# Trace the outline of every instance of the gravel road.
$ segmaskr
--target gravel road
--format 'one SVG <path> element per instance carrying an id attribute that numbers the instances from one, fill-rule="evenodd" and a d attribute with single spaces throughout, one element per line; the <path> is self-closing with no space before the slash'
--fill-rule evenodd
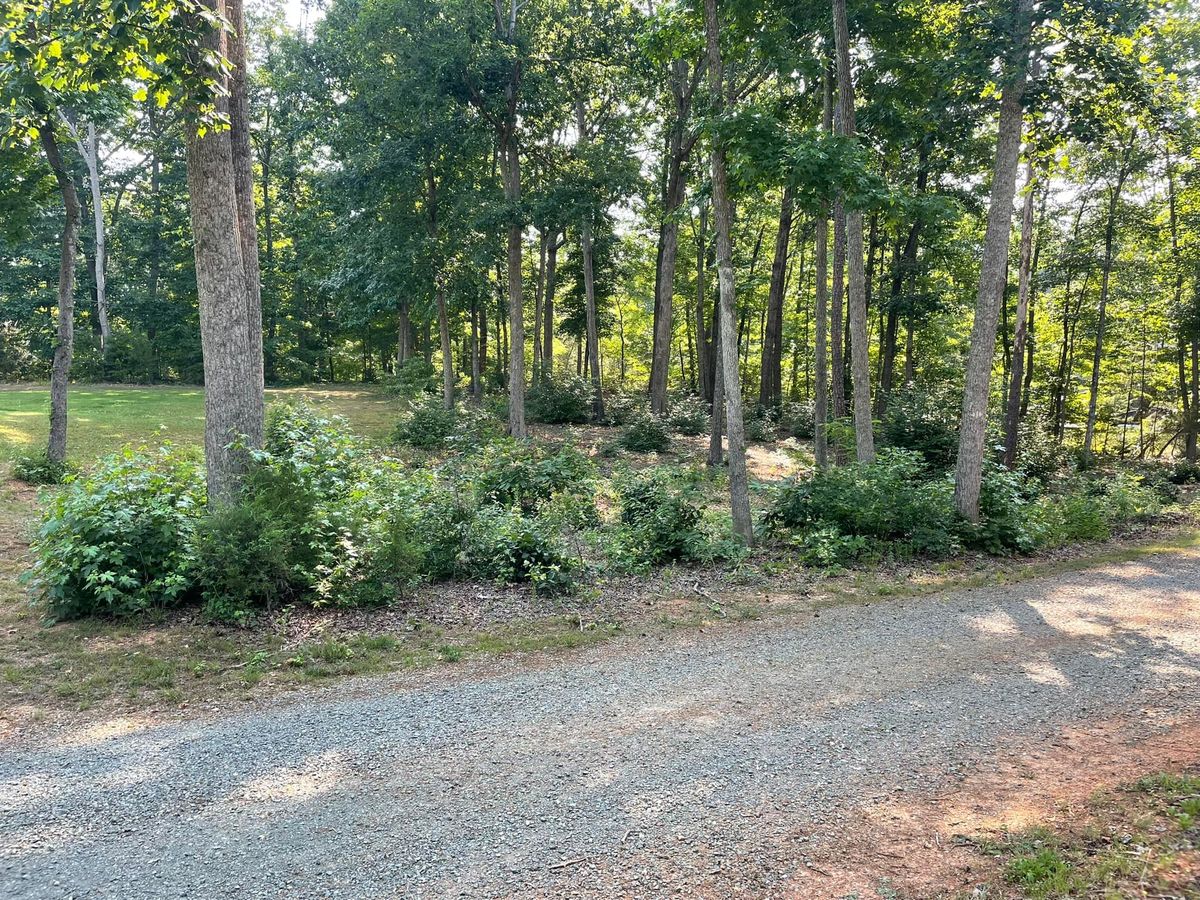
<path id="1" fill-rule="evenodd" d="M 395 678 L 325 690 L 241 712 L 115 734 L 56 732 L 0 748 L 0 897 L 319 897 L 566 896 L 771 895 L 857 807 L 890 796 L 930 796 L 1018 741 L 1035 742 L 1087 721 L 1127 717 L 1148 734 L 1200 713 L 1200 553 L 1189 550 L 1028 582 L 920 598 L 844 605 L 783 619 L 671 634 L 664 640 L 626 639 L 551 659 L 441 680 Z"/>

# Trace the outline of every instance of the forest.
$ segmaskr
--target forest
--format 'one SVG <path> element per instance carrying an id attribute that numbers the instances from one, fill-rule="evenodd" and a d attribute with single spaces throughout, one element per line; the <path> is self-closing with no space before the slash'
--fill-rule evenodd
<path id="1" fill-rule="evenodd" d="M 791 528 L 809 558 L 849 559 L 895 544 L 917 553 L 974 546 L 1009 551 L 1082 538 L 1146 511 L 1195 477 L 1200 411 L 1200 169 L 1195 12 L 1187 3 L 1080 0 L 909 3 L 628 3 L 596 0 L 338 0 L 314 7 L 191 0 L 21 0 L 6 7 L 0 50 L 3 97 L 0 376 L 11 382 L 51 382 L 48 448 L 15 464 L 36 481 L 70 477 L 69 384 L 204 384 L 203 495 L 228 540 L 298 492 L 335 493 L 310 469 L 281 473 L 303 450 L 353 483 L 370 480 L 338 423 L 306 407 L 265 414 L 264 387 L 375 383 L 398 409 L 391 443 L 423 458 L 373 457 L 398 469 L 389 488 L 358 486 L 386 509 L 425 470 L 445 490 L 518 513 L 528 550 L 565 526 L 539 509 L 594 475 L 595 456 L 668 450 L 671 432 L 709 436 L 708 467 L 729 498 L 711 531 L 734 548 Z M 36 543 L 44 595 L 76 608 L 62 521 L 96 515 L 103 493 L 76 480 Z M 747 442 L 786 439 L 811 469 L 764 498 L 747 466 Z M 420 579 L 463 572 L 431 563 L 414 520 L 377 539 Z M 576 458 L 528 440 L 543 426 L 616 426 L 615 436 Z M 651 517 L 681 499 L 679 479 L 608 488 Z M 286 558 L 283 595 L 312 590 L 314 556 L 289 550 L 307 524 L 262 554 Z M 128 575 L 139 606 L 175 597 L 144 571 Z M 117 460 L 95 478 L 125 485 L 127 463 Z M 469 533 L 478 507 L 453 515 Z M 489 476 L 512 482 L 488 493 Z"/>

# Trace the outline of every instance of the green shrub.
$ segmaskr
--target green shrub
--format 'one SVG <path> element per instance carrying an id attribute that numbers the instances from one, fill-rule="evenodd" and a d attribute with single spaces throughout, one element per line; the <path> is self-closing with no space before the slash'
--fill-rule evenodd
<path id="1" fill-rule="evenodd" d="M 770 443 L 778 440 L 778 430 L 775 420 L 771 411 L 760 406 L 755 408 L 751 415 L 745 420 L 745 433 L 747 440 Z"/>
<path id="2" fill-rule="evenodd" d="M 291 593 L 290 537 L 287 531 L 263 509 L 257 506 L 240 503 L 214 510 L 201 521 L 195 532 L 195 578 L 202 595 L 206 615 L 218 621 L 242 622 L 259 610 L 271 611 Z"/>
<path id="3" fill-rule="evenodd" d="M 618 427 L 625 426 L 638 417 L 646 415 L 648 411 L 647 399 L 644 394 L 633 395 L 623 394 L 618 394 L 605 398 L 605 416 L 607 424 Z"/>
<path id="4" fill-rule="evenodd" d="M 385 383 L 384 388 L 387 393 L 402 397 L 412 398 L 424 393 L 438 390 L 440 386 L 440 374 L 431 363 L 425 361 L 424 357 L 413 357 L 400 367 L 394 376 Z"/>
<path id="5" fill-rule="evenodd" d="M 407 445 L 420 449 L 434 450 L 444 448 L 451 437 L 456 433 L 458 426 L 458 416 L 454 409 L 445 409 L 439 399 L 428 401 L 413 408 L 396 426 L 391 435 L 393 442 Z"/>
<path id="6" fill-rule="evenodd" d="M 480 510 L 466 530 L 464 545 L 465 573 L 506 583 L 531 583 L 536 589 L 552 593 L 567 590 L 573 585 L 575 565 L 556 535 L 538 519 L 522 515 L 518 510 L 495 507 Z"/>
<path id="7" fill-rule="evenodd" d="M 640 567 L 672 561 L 698 561 L 707 558 L 708 540 L 700 526 L 703 514 L 695 501 L 695 492 L 672 477 L 670 473 L 660 469 L 649 469 L 624 479 L 618 486 L 621 509 L 621 527 L 615 547 L 615 556 Z"/>
<path id="8" fill-rule="evenodd" d="M 765 518 L 766 527 L 777 532 L 785 530 L 804 532 L 834 528 L 844 536 L 893 541 L 900 550 L 943 554 L 953 550 L 957 543 L 950 487 L 945 479 L 923 480 L 924 460 L 917 452 L 889 449 L 880 450 L 876 462 L 868 464 L 857 463 L 819 471 L 809 478 L 792 480 L 779 489 Z"/>
<path id="9" fill-rule="evenodd" d="M 554 454 L 526 443 L 511 440 L 490 445 L 479 455 L 467 461 L 479 506 L 517 507 L 526 517 L 535 514 L 540 506 L 557 494 L 567 494 L 594 508 L 594 490 L 595 468 L 589 459 L 573 447 L 565 447 Z"/>
<path id="10" fill-rule="evenodd" d="M 1200 463 L 1192 462 L 1185 460 L 1179 460 L 1173 466 L 1171 470 L 1170 478 L 1172 482 L 1179 485 L 1200 483 Z"/>
<path id="11" fill-rule="evenodd" d="M 617 441 L 624 450 L 635 452 L 666 452 L 670 446 L 670 438 L 663 420 L 651 414 L 642 414 L 633 418 L 625 428 Z"/>
<path id="12" fill-rule="evenodd" d="M 1076 493 L 1043 497 L 1038 500 L 1034 510 L 1040 546 L 1057 547 L 1074 541 L 1105 540 L 1112 534 L 1102 506 L 1095 498 Z"/>
<path id="13" fill-rule="evenodd" d="M 710 427 L 710 416 L 708 403 L 696 395 L 685 395 L 673 399 L 670 404 L 668 420 L 671 427 L 677 432 L 684 435 L 695 436 L 708 434 Z"/>
<path id="14" fill-rule="evenodd" d="M 547 424 L 584 424 L 591 420 L 594 393 L 591 382 L 583 377 L 561 375 L 544 378 L 530 388 L 526 396 L 526 413 L 531 421 Z"/>
<path id="15" fill-rule="evenodd" d="M 802 562 L 806 565 L 821 568 L 841 568 L 856 560 L 870 549 L 870 543 L 867 538 L 857 535 L 845 535 L 835 526 L 827 526 L 802 532 L 794 543 Z"/>
<path id="16" fill-rule="evenodd" d="M 943 470 L 952 464 L 957 455 L 959 407 L 952 397 L 936 397 L 916 388 L 907 388 L 892 392 L 888 397 L 887 408 L 880 421 L 881 442 L 889 446 L 920 453 L 931 470 Z"/>
<path id="17" fill-rule="evenodd" d="M 28 579 L 53 616 L 64 619 L 92 615 L 128 615 L 177 603 L 191 590 L 194 582 L 193 531 L 205 505 L 205 482 L 198 452 L 166 446 L 155 452 L 128 448 L 102 460 L 91 474 L 73 480 L 63 492 L 51 499 L 32 547 L 34 562 Z"/>
<path id="18" fill-rule="evenodd" d="M 1021 422 L 1016 467 L 1023 475 L 1044 485 L 1049 484 L 1058 476 L 1071 470 L 1071 454 L 1052 433 L 1048 423 L 1031 415 Z"/>
<path id="19" fill-rule="evenodd" d="M 779 432 L 798 439 L 810 439 L 814 437 L 815 410 L 812 404 L 808 403 L 788 402 L 781 407 L 779 415 Z"/>
<path id="20" fill-rule="evenodd" d="M 999 554 L 1014 551 L 1024 553 L 1035 550 L 1041 540 L 1036 516 L 1031 502 L 1036 495 L 1036 489 L 1017 472 L 1012 472 L 998 465 L 986 465 L 983 473 L 980 496 L 980 522 L 976 524 L 961 522 L 960 528 L 966 544 L 993 554 Z"/>
<path id="21" fill-rule="evenodd" d="M 21 455 L 13 460 L 11 472 L 13 477 L 30 485 L 55 485 L 62 484 L 77 473 L 78 469 L 68 462 L 58 462 L 50 460 L 45 450 L 39 452 Z"/>

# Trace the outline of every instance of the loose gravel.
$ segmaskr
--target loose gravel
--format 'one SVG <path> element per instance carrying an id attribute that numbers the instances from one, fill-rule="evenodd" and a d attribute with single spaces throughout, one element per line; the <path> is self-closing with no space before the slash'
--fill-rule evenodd
<path id="1" fill-rule="evenodd" d="M 837 606 L 793 618 L 674 633 L 662 640 L 625 639 L 525 668 L 431 682 L 392 678 L 326 690 L 244 712 L 106 736 L 76 731 L 45 734 L 0 749 L 0 897 L 236 898 L 585 896 L 772 895 L 857 807 L 892 796 L 931 796 L 1016 740 L 1038 741 L 1091 719 L 1128 717 L 1149 735 L 1184 717 L 1200 716 L 1200 553 L 1178 552 L 1063 576 L 929 597 Z"/>

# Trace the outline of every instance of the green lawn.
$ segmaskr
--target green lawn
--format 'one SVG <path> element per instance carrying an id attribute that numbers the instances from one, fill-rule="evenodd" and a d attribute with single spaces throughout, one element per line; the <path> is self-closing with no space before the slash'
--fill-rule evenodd
<path id="1" fill-rule="evenodd" d="M 203 388 L 192 386 L 155 386 L 151 387 L 78 385 L 71 388 L 69 398 L 68 456 L 76 463 L 85 464 L 128 443 L 159 443 L 169 440 L 179 443 L 202 443 L 204 412 Z M 356 385 L 268 389 L 268 402 L 302 399 L 348 419 L 355 431 L 371 439 L 383 439 L 399 417 L 398 403 L 377 390 Z M 0 388 L 0 452 L 10 455 L 43 448 L 48 432 L 49 392 L 47 387 L 16 385 Z"/>

